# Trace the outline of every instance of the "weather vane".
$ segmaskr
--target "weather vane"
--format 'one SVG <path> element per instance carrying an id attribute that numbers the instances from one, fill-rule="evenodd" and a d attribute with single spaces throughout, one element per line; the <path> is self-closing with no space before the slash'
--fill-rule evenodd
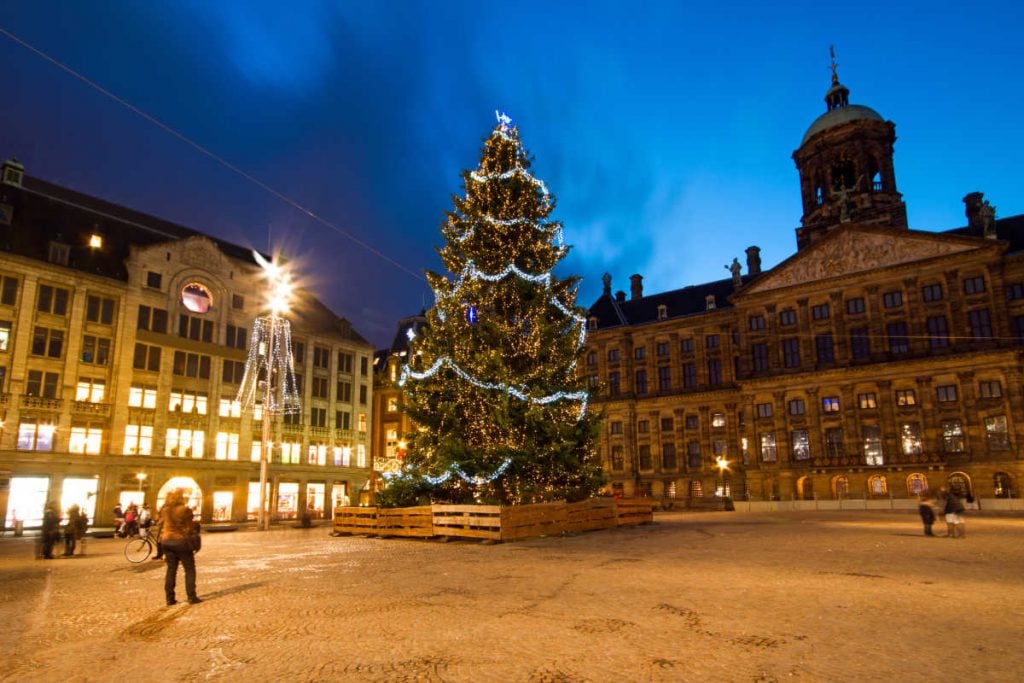
<path id="1" fill-rule="evenodd" d="M 837 70 L 838 64 L 836 58 L 834 49 L 834 45 L 830 45 L 830 66 L 832 74 L 832 79 L 833 83 L 838 82 Z"/>

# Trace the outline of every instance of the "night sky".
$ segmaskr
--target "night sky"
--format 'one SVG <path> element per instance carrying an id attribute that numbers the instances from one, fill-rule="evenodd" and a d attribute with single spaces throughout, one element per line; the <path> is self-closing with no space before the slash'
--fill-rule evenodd
<path id="1" fill-rule="evenodd" d="M 1017 2 L 733 3 L 649 2 L 313 1 L 19 2 L 0 2 L 0 27 L 263 184 L 253 182 L 4 34 L 0 38 L 4 98 L 0 104 L 0 158 L 18 157 L 29 174 L 261 250 L 279 246 L 301 266 L 303 282 L 378 347 L 390 342 L 398 318 L 418 312 L 433 301 L 421 271 L 439 268 L 440 220 L 461 188 L 460 170 L 475 167 L 498 108 L 511 115 L 535 160 L 534 171 L 559 201 L 555 213 L 573 250 L 558 272 L 583 276 L 578 303 L 588 307 L 600 294 L 602 273 L 612 273 L 614 289 L 629 290 L 629 274 L 641 273 L 648 294 L 730 276 L 723 266 L 756 243 L 767 269 L 792 254 L 801 213 L 797 172 L 790 157 L 811 122 L 826 110 L 822 98 L 829 85 L 829 44 L 836 45 L 840 79 L 851 91 L 850 102 L 870 106 L 897 125 L 896 174 L 912 229 L 943 230 L 965 225 L 962 196 L 981 190 L 1002 216 L 1024 213 L 1021 12 Z"/>

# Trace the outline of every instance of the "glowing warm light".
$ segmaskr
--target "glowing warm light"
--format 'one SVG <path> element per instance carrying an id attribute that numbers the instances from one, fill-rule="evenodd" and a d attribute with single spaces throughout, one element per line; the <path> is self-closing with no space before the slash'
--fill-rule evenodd
<path id="1" fill-rule="evenodd" d="M 720 472 L 724 472 L 728 467 L 729 461 L 725 458 L 719 455 L 716 460 L 716 466 L 719 468 Z"/>
<path id="2" fill-rule="evenodd" d="M 276 256 L 270 262 L 258 252 L 253 250 L 253 256 L 258 265 L 263 269 L 263 273 L 268 285 L 267 304 L 273 315 L 279 315 L 289 312 L 290 302 L 293 291 L 293 287 L 291 275 L 283 265 L 279 264 Z"/>
<path id="3" fill-rule="evenodd" d="M 92 248 L 97 249 L 102 248 L 103 243 L 103 239 L 101 235 L 97 234 L 91 234 L 89 238 L 88 246 Z"/>
<path id="4" fill-rule="evenodd" d="M 147 473 L 138 473 L 134 476 L 139 480 L 140 484 L 148 477 Z"/>

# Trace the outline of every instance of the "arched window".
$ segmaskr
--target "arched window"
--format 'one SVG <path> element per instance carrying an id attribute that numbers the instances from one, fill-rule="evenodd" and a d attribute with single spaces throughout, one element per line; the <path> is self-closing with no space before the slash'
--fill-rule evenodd
<path id="1" fill-rule="evenodd" d="M 194 313 L 202 314 L 208 312 L 212 306 L 213 302 L 211 293 L 207 287 L 197 282 L 190 282 L 181 288 L 181 303 L 185 308 Z"/>
<path id="2" fill-rule="evenodd" d="M 907 478 L 907 486 L 908 494 L 912 496 L 916 496 L 928 491 L 928 485 L 927 478 L 924 474 L 918 473 L 912 473 Z"/>
<path id="3" fill-rule="evenodd" d="M 996 472 L 993 476 L 993 482 L 994 496 L 997 498 L 1010 498 L 1012 491 L 1012 479 L 1006 472 Z"/>
<path id="4" fill-rule="evenodd" d="M 832 486 L 834 495 L 838 498 L 846 497 L 849 493 L 849 482 L 847 476 L 838 476 L 833 479 Z"/>
<path id="5" fill-rule="evenodd" d="M 959 497 L 964 498 L 969 494 L 973 495 L 970 479 L 966 473 L 962 472 L 954 472 L 949 475 L 947 479 L 947 486 L 950 490 L 955 492 Z"/>
<path id="6" fill-rule="evenodd" d="M 888 491 L 887 486 L 887 481 L 885 477 L 880 475 L 875 475 L 868 478 L 868 490 L 870 495 L 875 496 L 882 496 L 886 495 Z"/>

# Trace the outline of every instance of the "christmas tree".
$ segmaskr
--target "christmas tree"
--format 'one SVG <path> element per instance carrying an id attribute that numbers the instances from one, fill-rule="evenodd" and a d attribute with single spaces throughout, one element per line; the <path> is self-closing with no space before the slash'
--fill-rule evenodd
<path id="1" fill-rule="evenodd" d="M 464 196 L 453 196 L 454 210 L 447 212 L 441 230 L 445 243 L 438 251 L 449 276 L 426 272 L 436 299 L 421 335 L 412 341 L 409 363 L 403 370 L 406 410 L 419 429 L 410 435 L 405 480 L 394 485 L 409 487 L 411 482 L 426 482 L 432 500 L 455 502 L 481 501 L 520 504 L 562 499 L 581 500 L 594 495 L 602 480 L 595 447 L 598 417 L 587 411 L 588 392 L 575 369 L 586 335 L 583 311 L 575 307 L 577 277 L 559 279 L 551 271 L 567 253 L 560 222 L 547 220 L 555 205 L 544 184 L 530 175 L 530 160 L 509 117 L 499 113 L 497 126 L 485 143 L 478 169 L 462 173 Z"/>

